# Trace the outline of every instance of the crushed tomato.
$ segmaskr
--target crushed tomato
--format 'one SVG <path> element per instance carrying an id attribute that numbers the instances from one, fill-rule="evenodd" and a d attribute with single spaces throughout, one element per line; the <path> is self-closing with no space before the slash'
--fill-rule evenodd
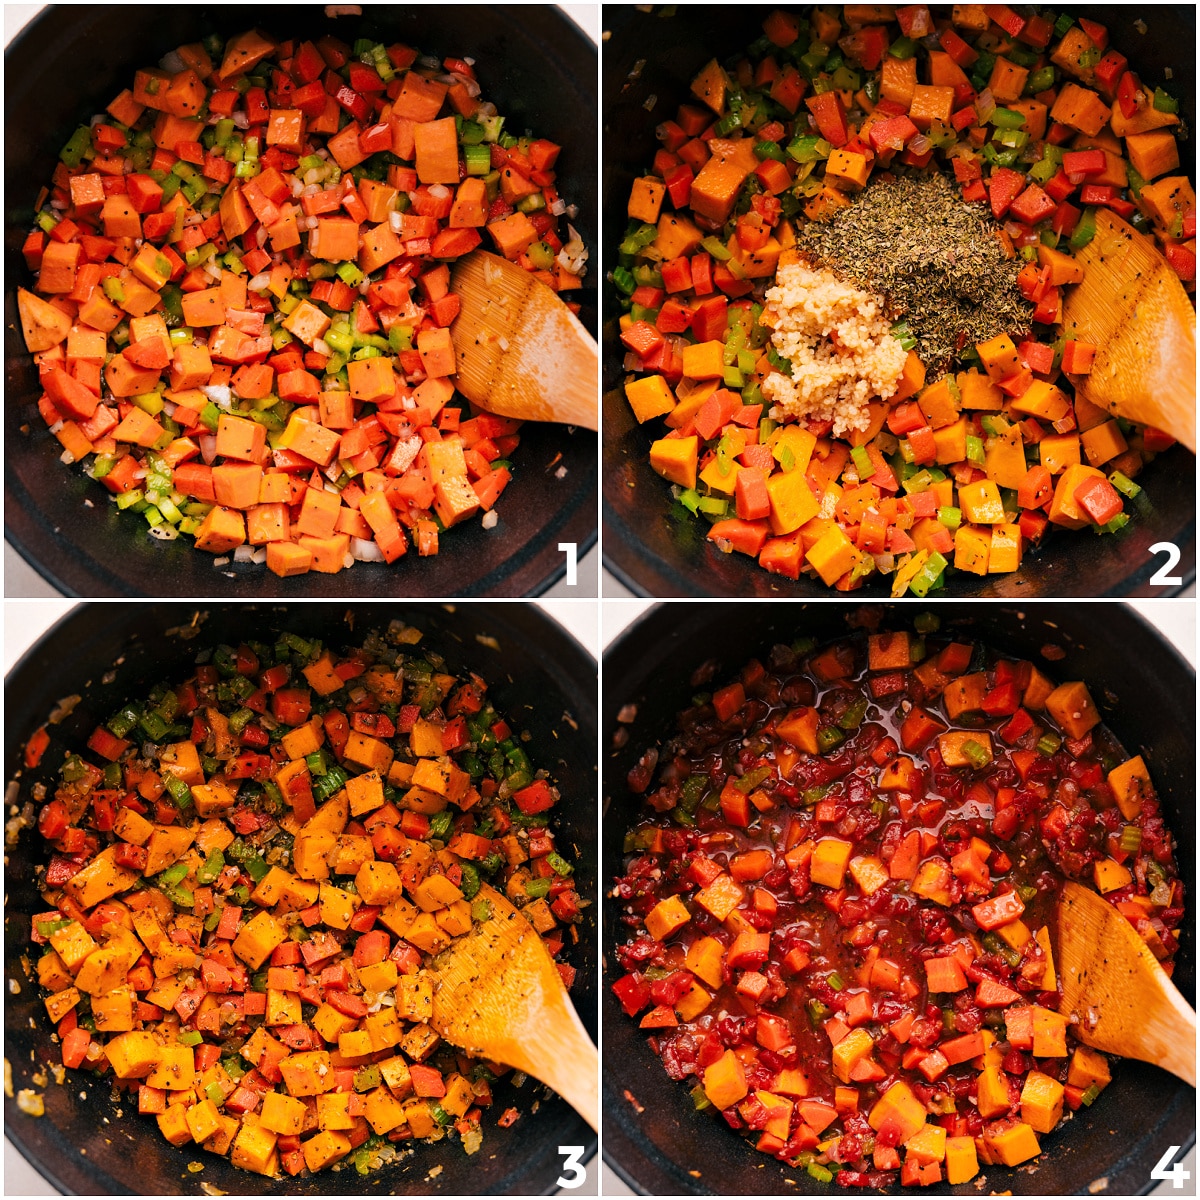
<path id="1" fill-rule="evenodd" d="M 819 648 L 809 639 L 776 647 L 680 715 L 674 737 L 630 772 L 630 789 L 645 796 L 642 816 L 625 836 L 626 868 L 614 891 L 630 934 L 614 952 L 625 973 L 612 986 L 626 1013 L 640 1022 L 669 1076 L 690 1086 L 695 1107 L 712 1109 L 764 1153 L 849 1188 L 966 1183 L 983 1163 L 1013 1165 L 1035 1158 L 1065 1110 L 1091 1104 L 1111 1077 L 1105 1056 L 1078 1043 L 1061 1015 L 1048 923 L 1064 878 L 1092 884 L 1128 919 L 1170 973 L 1185 892 L 1146 763 L 1123 752 L 1081 681 L 1055 685 L 1033 662 L 1012 660 L 980 644 L 899 631 L 860 636 Z M 936 631 L 937 619 L 926 614 L 917 625 Z"/>

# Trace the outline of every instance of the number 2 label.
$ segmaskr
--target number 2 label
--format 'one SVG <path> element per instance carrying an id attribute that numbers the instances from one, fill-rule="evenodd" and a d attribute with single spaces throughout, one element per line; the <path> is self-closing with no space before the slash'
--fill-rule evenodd
<path id="1" fill-rule="evenodd" d="M 1159 586 L 1182 586 L 1183 580 L 1181 576 L 1170 574 L 1181 560 L 1181 552 L 1178 546 L 1171 542 L 1159 542 L 1148 548 L 1151 555 L 1162 553 L 1167 556 L 1166 561 L 1150 579 L 1149 584 Z"/>

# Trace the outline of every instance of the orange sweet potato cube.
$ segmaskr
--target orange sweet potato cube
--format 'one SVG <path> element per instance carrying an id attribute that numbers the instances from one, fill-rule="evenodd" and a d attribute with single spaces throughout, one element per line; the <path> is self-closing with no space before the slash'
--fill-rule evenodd
<path id="1" fill-rule="evenodd" d="M 379 357 L 348 362 L 347 367 L 351 398 L 373 403 L 392 396 L 395 391 L 395 379 L 393 371 L 394 360 L 389 357 Z"/>
<path id="2" fill-rule="evenodd" d="M 38 286 L 38 290 L 47 294 L 60 294 L 72 291 L 75 286 L 77 269 L 82 251 L 80 243 L 64 243 L 50 240 L 44 248 Z"/>
<path id="3" fill-rule="evenodd" d="M 359 246 L 359 224 L 349 218 L 319 218 L 317 229 L 310 235 L 309 246 L 310 253 L 315 257 L 334 262 L 353 261 L 357 258 Z"/>
<path id="4" fill-rule="evenodd" d="M 334 574 L 344 569 L 346 556 L 349 552 L 350 538 L 345 534 L 335 534 L 327 538 L 319 538 L 306 535 L 299 538 L 299 544 L 310 552 L 312 556 L 311 569 L 323 573 Z"/>
<path id="5" fill-rule="evenodd" d="M 70 177 L 70 192 L 72 205 L 77 215 L 90 215 L 101 210 L 105 199 L 102 174 L 97 173 L 89 173 Z"/>
<path id="6" fill-rule="evenodd" d="M 358 266 L 365 274 L 371 274 L 403 253 L 403 248 L 400 240 L 386 221 L 369 229 L 362 236 L 358 257 Z"/>
<path id="7" fill-rule="evenodd" d="M 704 1071 L 703 1084 L 706 1095 L 710 1101 L 718 1110 L 727 1108 L 737 1103 L 748 1094 L 748 1087 L 743 1066 L 732 1050 L 726 1050 L 720 1059 L 708 1066 Z"/>
<path id="8" fill-rule="evenodd" d="M 221 554 L 245 542 L 245 526 L 241 512 L 221 507 L 214 507 L 204 518 L 197 532 L 195 543 L 196 548 L 215 554 Z"/>
<path id="9" fill-rule="evenodd" d="M 146 447 L 153 446 L 163 435 L 165 431 L 158 421 L 135 405 L 111 433 L 115 441 L 122 441 Z"/>
<path id="10" fill-rule="evenodd" d="M 290 540 L 290 521 L 288 507 L 284 503 L 257 504 L 246 511 L 247 542 L 254 545 L 261 545 L 273 542 Z"/>
<path id="11" fill-rule="evenodd" d="M 304 140 L 305 130 L 305 115 L 300 109 L 271 109 L 266 130 L 266 146 L 280 146 L 285 151 L 298 153 Z"/>
<path id="12" fill-rule="evenodd" d="M 341 502 L 338 494 L 309 487 L 305 493 L 300 514 L 295 523 L 295 529 L 297 533 L 321 539 L 331 538 L 335 531 Z"/>
<path id="13" fill-rule="evenodd" d="M 486 186 L 483 180 L 477 177 L 468 177 L 459 185 L 449 217 L 448 222 L 450 228 L 478 227 L 486 224 L 487 216 Z"/>
<path id="14" fill-rule="evenodd" d="M 113 195 L 106 198 L 101 213 L 104 235 L 111 238 L 140 237 L 142 233 L 140 216 L 133 207 L 127 195 Z"/>
<path id="15" fill-rule="evenodd" d="M 360 181 L 358 188 L 359 195 L 367 214 L 367 220 L 373 223 L 387 222 L 393 199 L 398 195 L 398 188 L 375 180 L 365 178 Z"/>
<path id="16" fill-rule="evenodd" d="M 453 117 L 447 117 L 443 119 L 419 123 L 414 128 L 416 170 L 420 181 L 427 184 L 438 183 L 458 184 L 459 180 L 459 169 L 456 125 Z"/>
<path id="17" fill-rule="evenodd" d="M 266 428 L 257 422 L 222 412 L 219 418 L 216 439 L 216 452 L 220 457 L 255 463 L 260 462 L 266 443 Z"/>
<path id="18" fill-rule="evenodd" d="M 910 119 L 920 130 L 928 130 L 935 119 L 949 124 L 954 102 L 954 88 L 950 87 L 917 84 L 914 89 L 913 97 L 909 112 Z"/>
<path id="19" fill-rule="evenodd" d="M 175 347 L 170 372 L 170 384 L 173 391 L 182 391 L 199 387 L 207 382 L 212 372 L 212 363 L 207 347 L 193 344 L 183 344 Z"/>
<path id="20" fill-rule="evenodd" d="M 139 368 L 133 364 L 122 353 L 111 358 L 104 370 L 105 381 L 113 395 L 119 398 L 129 397 L 151 391 L 159 381 L 159 372 L 149 369 Z"/>
<path id="21" fill-rule="evenodd" d="M 247 463 L 223 463 L 213 467 L 212 473 L 214 490 L 218 504 L 232 509 L 247 510 L 258 503 L 262 471 L 261 467 Z"/>
<path id="22" fill-rule="evenodd" d="M 538 239 L 537 231 L 530 219 L 523 213 L 518 211 L 488 223 L 486 227 L 493 239 L 500 254 L 510 260 L 515 260 Z"/>
<path id="23" fill-rule="evenodd" d="M 328 429 L 349 429 L 354 421 L 353 397 L 349 391 L 326 391 L 319 394 L 319 409 L 321 425 Z"/>
<path id="24" fill-rule="evenodd" d="M 293 483 L 297 492 L 306 485 L 285 472 L 272 470 L 264 472 L 260 483 L 259 504 L 281 503 L 288 504 L 293 503 Z"/>
<path id="25" fill-rule="evenodd" d="M 239 187 L 230 185 L 224 191 L 218 208 L 223 231 L 229 241 L 239 237 L 254 224 L 254 216 Z"/>
<path id="26" fill-rule="evenodd" d="M 279 444 L 280 448 L 288 448 L 322 466 L 328 466 L 333 460 L 340 444 L 340 435 L 316 422 L 305 418 L 301 412 L 313 412 L 311 408 L 294 412 Z"/>
<path id="27" fill-rule="evenodd" d="M 184 293 L 182 300 L 183 317 L 185 324 L 194 327 L 220 326 L 225 321 L 225 310 L 220 287 L 214 287 L 195 292 Z"/>
<path id="28" fill-rule="evenodd" d="M 426 373 L 431 377 L 444 377 L 455 373 L 455 356 L 449 328 L 432 328 L 423 330 L 418 334 L 417 347 Z"/>
<path id="29" fill-rule="evenodd" d="M 312 555 L 309 549 L 291 542 L 270 542 L 267 548 L 267 568 L 278 576 L 285 577 L 307 573 L 312 561 Z"/>

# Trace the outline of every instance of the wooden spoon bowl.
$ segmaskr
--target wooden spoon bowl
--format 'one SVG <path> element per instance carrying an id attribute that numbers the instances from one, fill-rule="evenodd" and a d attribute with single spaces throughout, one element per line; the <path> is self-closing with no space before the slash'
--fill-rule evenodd
<path id="1" fill-rule="evenodd" d="M 473 899 L 490 905 L 491 913 L 437 956 L 429 970 L 434 987 L 432 1026 L 442 1038 L 473 1055 L 511 1066 L 544 1082 L 572 1105 L 594 1129 L 598 1129 L 598 1055 L 569 999 L 556 966 L 537 932 L 504 896 L 485 884 Z"/>
<path id="2" fill-rule="evenodd" d="M 1062 990 L 1059 1012 L 1072 1018 L 1075 1035 L 1084 1043 L 1105 1052 L 1154 1063 L 1196 1087 L 1196 1013 L 1183 998 L 1144 941 L 1121 913 L 1094 891 L 1073 882 L 1065 882 L 1056 915 L 1055 961 Z"/>

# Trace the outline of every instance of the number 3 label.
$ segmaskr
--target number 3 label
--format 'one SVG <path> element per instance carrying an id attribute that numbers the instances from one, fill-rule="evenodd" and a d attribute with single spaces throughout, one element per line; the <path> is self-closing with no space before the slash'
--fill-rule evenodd
<path id="1" fill-rule="evenodd" d="M 1179 561 L 1182 556 L 1179 551 L 1179 547 L 1173 542 L 1156 542 L 1150 548 L 1150 554 L 1163 554 L 1167 555 L 1167 561 L 1150 576 L 1150 582 L 1158 587 L 1169 587 L 1173 584 L 1178 587 L 1183 587 L 1183 580 L 1182 576 L 1170 574 L 1179 565 Z"/>
<path id="2" fill-rule="evenodd" d="M 586 1178 L 586 1172 L 581 1162 L 584 1151 L 584 1146 L 559 1146 L 558 1151 L 564 1158 L 563 1168 L 565 1173 L 557 1179 L 557 1186 L 564 1189 L 575 1189 L 581 1186 Z"/>
<path id="3" fill-rule="evenodd" d="M 1184 1168 L 1182 1162 L 1177 1163 L 1172 1167 L 1168 1165 L 1180 1150 L 1180 1146 L 1170 1146 L 1151 1172 L 1151 1179 L 1162 1181 L 1170 1180 L 1174 1188 L 1182 1188 L 1186 1180 L 1191 1179 L 1191 1173 Z"/>

